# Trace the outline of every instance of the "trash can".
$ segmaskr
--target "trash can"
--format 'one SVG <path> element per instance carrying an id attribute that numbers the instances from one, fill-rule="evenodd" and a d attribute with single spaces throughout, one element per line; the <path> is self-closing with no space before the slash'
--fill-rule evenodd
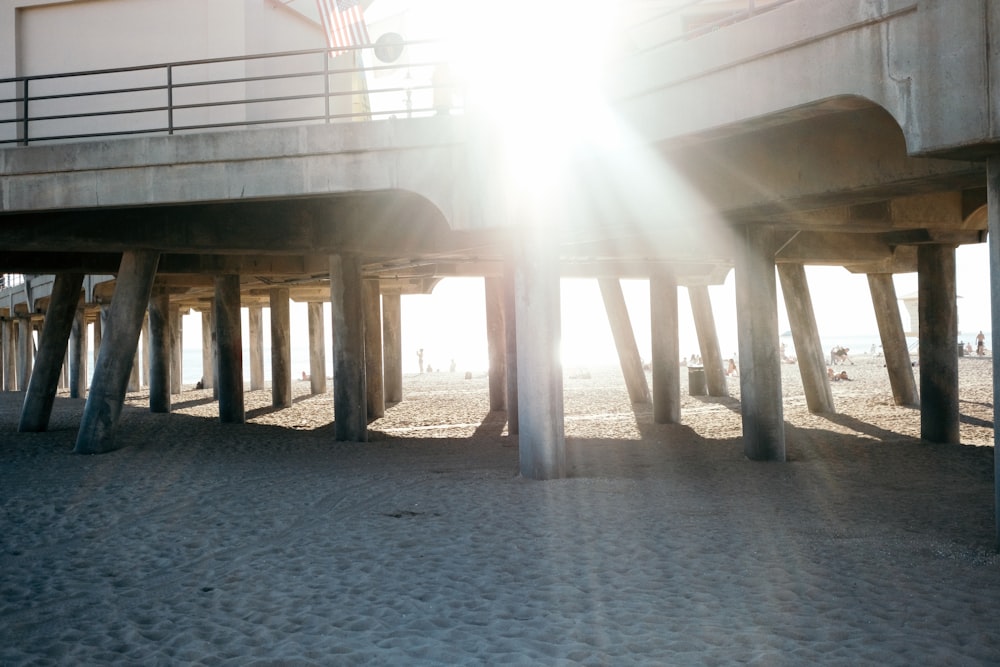
<path id="1" fill-rule="evenodd" d="M 688 375 L 689 395 L 694 396 L 702 396 L 707 395 L 707 386 L 706 375 L 704 367 L 698 367 L 688 366 Z"/>
<path id="2" fill-rule="evenodd" d="M 960 357 L 964 357 L 964 347 L 963 343 L 958 343 L 958 356 Z"/>

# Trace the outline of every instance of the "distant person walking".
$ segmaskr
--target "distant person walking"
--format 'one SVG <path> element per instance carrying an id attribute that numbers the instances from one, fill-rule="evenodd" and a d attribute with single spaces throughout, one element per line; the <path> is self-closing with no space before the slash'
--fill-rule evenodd
<path id="1" fill-rule="evenodd" d="M 976 338 L 976 351 L 977 355 L 982 356 L 985 354 L 985 337 L 982 329 L 978 334 Z"/>
<path id="2" fill-rule="evenodd" d="M 419 371 L 422 375 L 424 372 L 424 362 L 423 358 L 424 352 L 423 347 L 417 351 Z"/>

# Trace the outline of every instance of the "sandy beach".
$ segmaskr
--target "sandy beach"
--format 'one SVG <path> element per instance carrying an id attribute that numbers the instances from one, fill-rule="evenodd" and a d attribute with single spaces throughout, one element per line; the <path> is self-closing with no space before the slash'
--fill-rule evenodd
<path id="1" fill-rule="evenodd" d="M 143 392 L 131 395 L 119 432 L 123 450 L 90 458 L 71 454 L 84 401 L 59 397 L 48 433 L 16 434 L 21 394 L 0 394 L 0 664 L 411 665 L 471 664 L 554 665 L 983 665 L 1000 663 L 1000 560 L 993 550 L 992 372 L 989 358 L 960 358 L 961 447 L 920 442 L 918 410 L 894 406 L 882 360 L 860 357 L 846 369 L 852 380 L 832 384 L 838 414 L 818 417 L 807 412 L 796 365 L 783 365 L 788 463 L 751 463 L 742 456 L 737 378 L 728 379 L 733 398 L 690 397 L 684 392 L 682 425 L 654 425 L 649 406 L 630 406 L 618 371 L 567 369 L 565 385 L 569 478 L 541 483 L 518 478 L 516 439 L 507 436 L 503 414 L 489 414 L 486 375 L 439 373 L 405 377 L 404 400 L 371 425 L 371 443 L 334 443 L 331 395 L 308 397 L 308 382 L 297 382 L 293 408 L 271 411 L 269 391 L 248 392 L 246 425 L 221 425 L 210 392 L 190 390 L 174 396 L 174 414 L 150 415 Z"/>

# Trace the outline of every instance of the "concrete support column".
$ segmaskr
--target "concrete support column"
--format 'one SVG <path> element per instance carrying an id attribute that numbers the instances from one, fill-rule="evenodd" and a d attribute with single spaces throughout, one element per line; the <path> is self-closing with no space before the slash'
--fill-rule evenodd
<path id="1" fill-rule="evenodd" d="M 519 434 L 518 393 L 518 384 L 516 317 L 513 262 L 509 257 L 504 266 L 503 287 L 503 300 L 506 370 L 506 403 L 508 436 Z"/>
<path id="2" fill-rule="evenodd" d="M 217 343 L 217 351 L 219 418 L 222 423 L 244 423 L 245 419 L 242 355 L 242 331 L 240 301 L 240 283 L 238 275 L 215 276 L 214 313 L 213 320 L 215 324 Z"/>
<path id="3" fill-rule="evenodd" d="M 144 343 L 140 338 L 140 343 L 135 348 L 135 354 L 132 358 L 132 369 L 129 373 L 128 378 L 128 391 L 140 391 L 142 388 L 142 379 L 141 375 L 142 361 L 139 351 Z"/>
<path id="4" fill-rule="evenodd" d="M 350 441 L 363 442 L 367 441 L 367 403 L 366 398 L 364 315 L 360 257 L 355 254 L 332 255 L 330 259 L 331 315 L 333 346 L 335 434 L 336 441 Z"/>
<path id="5" fill-rule="evenodd" d="M 515 240 L 514 293 L 516 317 L 520 475 L 534 480 L 565 477 L 566 467 L 563 394 L 563 374 L 559 352 L 561 329 L 559 260 L 555 242 L 541 224 L 521 228 Z"/>
<path id="6" fill-rule="evenodd" d="M 70 353 L 70 398 L 84 398 L 87 390 L 87 370 L 88 344 L 84 310 L 79 307 L 75 312 L 71 328 L 69 349 Z"/>
<path id="7" fill-rule="evenodd" d="M 382 294 L 382 349 L 383 371 L 383 395 L 385 404 L 402 402 L 403 388 L 401 320 L 401 296 L 397 294 Z"/>
<path id="8" fill-rule="evenodd" d="M 994 446 L 1000 442 L 1000 403 L 997 399 L 1000 394 L 1000 154 L 995 154 L 987 159 L 988 245 L 990 269 L 991 304 L 991 335 L 992 361 Z M 1000 551 L 1000 482 L 1000 456 L 994 456 L 994 498 L 995 548 Z"/>
<path id="9" fill-rule="evenodd" d="M 23 432 L 38 432 L 46 430 L 49 422 L 69 337 L 78 308 L 83 280 L 83 274 L 59 274 L 55 276 L 48 310 L 46 314 L 36 363 L 26 391 L 18 431 Z"/>
<path id="10" fill-rule="evenodd" d="M 149 331 L 148 311 L 144 316 L 141 333 L 141 337 L 140 341 L 137 345 L 137 355 L 136 360 L 140 363 L 142 368 L 141 379 L 136 378 L 136 383 L 140 389 L 145 385 L 149 385 L 150 369 L 149 365 L 150 361 L 149 349 L 151 337 Z"/>
<path id="11" fill-rule="evenodd" d="M 17 318 L 18 330 L 18 391 L 26 391 L 33 368 L 34 356 L 34 325 L 30 315 Z"/>
<path id="12" fill-rule="evenodd" d="M 116 448 L 115 435 L 123 404 L 129 372 L 141 329 L 144 312 L 148 305 L 159 257 L 158 253 L 149 251 L 125 251 L 122 257 L 106 329 L 103 336 L 102 347 L 85 407 L 75 447 L 77 453 L 90 454 L 106 452 Z"/>
<path id="13" fill-rule="evenodd" d="M 773 230 L 765 227 L 746 227 L 738 241 L 736 261 L 736 298 L 740 363 L 741 408 L 743 427 L 744 452 L 749 459 L 760 461 L 785 461 L 786 455 L 778 335 Z"/>
<path id="14" fill-rule="evenodd" d="M 868 281 L 894 400 L 895 405 L 906 406 L 919 406 L 919 398 L 904 329 L 898 305 L 892 274 L 867 274 Z"/>
<path id="15" fill-rule="evenodd" d="M 652 356 L 651 363 L 652 369 L 654 422 L 660 424 L 679 423 L 681 419 L 680 396 L 680 357 L 677 284 L 674 276 L 666 272 L 659 272 L 649 277 Z"/>
<path id="16" fill-rule="evenodd" d="M 104 315 L 103 308 L 99 305 L 98 311 L 95 317 L 93 325 L 93 347 L 94 361 L 95 365 L 98 357 L 103 335 L 103 313 Z"/>
<path id="17" fill-rule="evenodd" d="M 326 392 L 325 329 L 323 315 L 323 302 L 309 302 L 307 306 L 308 328 L 310 363 L 310 394 L 321 394 Z"/>
<path id="18" fill-rule="evenodd" d="M 958 366 L 957 345 L 957 310 L 955 248 L 948 245 L 929 244 L 918 246 L 918 297 L 921 423 L 921 438 L 935 443 L 956 444 L 960 443 L 959 426 Z"/>
<path id="19" fill-rule="evenodd" d="M 401 328 L 401 296 L 397 294 L 382 294 L 383 367 L 384 395 L 386 404 L 402 402 L 402 351 Z"/>
<path id="20" fill-rule="evenodd" d="M 179 394 L 182 390 L 183 366 L 183 314 L 178 308 L 173 308 L 170 312 L 171 367 L 171 376 L 170 389 L 173 394 Z"/>
<path id="21" fill-rule="evenodd" d="M 363 296 L 365 345 L 366 395 L 368 419 L 373 420 L 384 416 L 385 408 L 383 385 L 382 334 L 380 290 L 379 281 L 375 279 L 365 279 L 363 283 Z"/>
<path id="22" fill-rule="evenodd" d="M 213 308 L 209 307 L 201 311 L 202 333 L 202 387 L 205 389 L 215 388 L 215 384 L 214 380 L 216 375 L 215 364 L 215 353 L 212 317 Z"/>
<path id="23" fill-rule="evenodd" d="M 835 413 L 833 397 L 827 372 L 826 358 L 821 344 L 805 270 L 802 264 L 781 264 L 777 266 L 787 313 L 789 318 L 798 365 L 808 409 L 813 413 Z"/>
<path id="24" fill-rule="evenodd" d="M 250 367 L 250 389 L 254 391 L 264 389 L 265 385 L 264 376 L 264 353 L 262 317 L 263 309 L 261 305 L 252 304 L 248 306 L 249 363 Z M 273 319 L 274 311 L 272 305 L 272 329 L 273 331 Z"/>
<path id="25" fill-rule="evenodd" d="M 704 285 L 696 285 L 687 288 L 697 335 L 699 342 L 699 348 L 706 377 L 706 387 L 709 395 L 715 397 L 725 397 L 729 395 L 724 366 L 708 286 Z M 675 361 L 679 359 L 679 348 L 675 355 Z"/>
<path id="26" fill-rule="evenodd" d="M 0 323 L 0 343 L 3 349 L 3 363 L 4 367 L 3 378 L 3 391 L 15 391 L 17 386 L 16 381 L 16 362 L 15 325 L 13 320 L 5 318 Z"/>
<path id="27" fill-rule="evenodd" d="M 169 413 L 171 409 L 171 357 L 170 312 L 169 295 L 165 292 L 152 294 L 148 305 L 149 339 L 149 405 L 150 411 L 154 413 Z"/>
<path id="28" fill-rule="evenodd" d="M 288 288 L 283 287 L 269 289 L 271 349 L 272 406 L 278 408 L 288 407 L 292 405 L 291 349 L 290 340 L 290 292 Z"/>
<path id="29" fill-rule="evenodd" d="M 633 404 L 644 404 L 650 402 L 649 390 L 628 312 L 620 282 L 617 278 L 599 278 L 598 282 L 615 343 L 621 367 L 630 399 Z"/>
<path id="30" fill-rule="evenodd" d="M 487 277 L 484 282 L 485 296 L 485 308 L 489 365 L 488 376 L 490 411 L 503 411 L 506 407 L 507 380 L 506 355 L 506 334 L 503 309 L 504 295 L 504 286 L 503 279 L 498 277 Z"/>

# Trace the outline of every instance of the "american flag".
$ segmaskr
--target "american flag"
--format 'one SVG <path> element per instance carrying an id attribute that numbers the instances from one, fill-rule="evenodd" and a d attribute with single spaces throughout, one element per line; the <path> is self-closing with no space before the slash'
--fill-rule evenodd
<path id="1" fill-rule="evenodd" d="M 359 0 L 317 0 L 320 15 L 328 45 L 331 50 L 331 55 L 337 56 L 345 52 L 345 47 L 370 45 L 370 39 L 364 19 Z"/>

